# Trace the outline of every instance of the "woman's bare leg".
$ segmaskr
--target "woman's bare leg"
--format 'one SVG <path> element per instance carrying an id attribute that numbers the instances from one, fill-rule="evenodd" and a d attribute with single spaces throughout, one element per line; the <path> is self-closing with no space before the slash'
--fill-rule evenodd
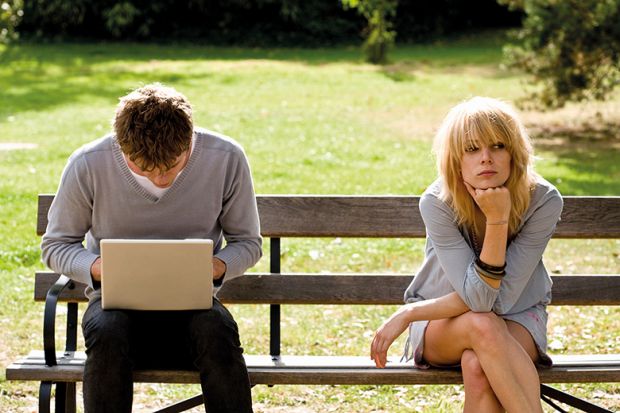
<path id="1" fill-rule="evenodd" d="M 437 365 L 451 365 L 460 363 L 465 350 L 473 350 L 497 398 L 505 409 L 510 412 L 542 412 L 539 396 L 538 375 L 530 356 L 512 335 L 505 321 L 492 313 L 478 313 L 468 312 L 460 316 L 448 319 L 431 321 L 425 333 L 425 342 L 424 357 L 429 363 Z M 516 327 L 517 334 L 521 337 L 521 331 Z M 511 325 L 510 329 L 516 329 Z"/>
<path id="2" fill-rule="evenodd" d="M 495 413 L 501 413 L 505 411 L 495 394 L 474 351 L 468 349 L 463 352 L 461 359 L 461 363 L 465 393 L 464 413 L 471 413 L 484 412 Z"/>
<path id="3" fill-rule="evenodd" d="M 535 343 L 531 335 L 527 329 L 521 325 L 515 322 L 509 320 L 505 320 L 508 330 L 512 337 L 521 347 L 532 361 L 528 366 L 535 374 L 529 379 L 520 381 L 527 394 L 531 395 L 540 405 L 540 380 L 534 364 L 539 358 L 539 354 Z"/>

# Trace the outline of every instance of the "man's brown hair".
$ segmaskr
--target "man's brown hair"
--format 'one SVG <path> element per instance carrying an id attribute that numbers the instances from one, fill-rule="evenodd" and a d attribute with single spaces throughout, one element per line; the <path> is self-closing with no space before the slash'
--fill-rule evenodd
<path id="1" fill-rule="evenodd" d="M 156 168 L 166 170 L 171 168 L 179 156 L 190 148 L 193 132 L 192 109 L 188 100 L 185 96 L 174 89 L 157 83 L 153 83 L 139 88 L 120 99 L 113 124 L 117 139 L 122 151 L 143 170 L 150 171 Z"/>

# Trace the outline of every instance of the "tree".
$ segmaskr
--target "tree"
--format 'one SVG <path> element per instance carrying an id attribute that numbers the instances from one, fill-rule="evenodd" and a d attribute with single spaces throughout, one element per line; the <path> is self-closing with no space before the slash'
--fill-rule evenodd
<path id="1" fill-rule="evenodd" d="M 521 69 L 532 76 L 533 84 L 540 88 L 530 96 L 534 101 L 551 108 L 564 106 L 568 101 L 603 100 L 608 97 L 620 80 L 620 0 L 498 0 L 500 4 L 508 5 L 513 9 L 522 9 L 526 15 L 522 27 L 513 34 L 514 43 L 505 47 L 505 54 L 509 66 Z"/>
<path id="2" fill-rule="evenodd" d="M 23 15 L 23 5 L 22 0 L 0 0 L 0 43 L 6 43 L 17 38 L 17 33 L 15 28 Z"/>
<path id="3" fill-rule="evenodd" d="M 396 34 L 393 29 L 393 24 L 389 19 L 395 17 L 398 0 L 343 0 L 343 4 L 345 8 L 355 8 L 367 21 L 368 25 L 365 30 L 365 35 L 366 39 L 363 46 L 366 57 L 369 62 L 376 64 L 382 64 L 387 62 L 387 53 L 389 48 L 393 46 Z"/>

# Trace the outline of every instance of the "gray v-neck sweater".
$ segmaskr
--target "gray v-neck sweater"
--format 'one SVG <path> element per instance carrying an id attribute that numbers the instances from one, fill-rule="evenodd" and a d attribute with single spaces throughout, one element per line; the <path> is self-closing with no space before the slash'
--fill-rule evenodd
<path id="1" fill-rule="evenodd" d="M 226 281 L 241 275 L 259 260 L 262 253 L 258 214 L 249 165 L 241 147 L 231 139 L 209 131 L 195 130 L 196 143 L 187 165 L 164 195 L 160 199 L 146 191 L 132 176 L 114 135 L 109 135 L 80 148 L 72 154 L 63 172 L 58 190 L 48 214 L 48 227 L 41 244 L 43 260 L 51 269 L 90 286 L 88 293 L 90 298 L 99 294 L 93 288 L 90 267 L 99 255 L 99 241 L 105 238 L 168 239 L 205 238 L 214 240 L 214 255 L 227 264 Z"/>

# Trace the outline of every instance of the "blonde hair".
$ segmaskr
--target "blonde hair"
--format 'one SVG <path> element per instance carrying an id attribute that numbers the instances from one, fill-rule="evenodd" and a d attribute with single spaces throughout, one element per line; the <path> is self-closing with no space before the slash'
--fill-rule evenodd
<path id="1" fill-rule="evenodd" d="M 441 199 L 452 207 L 457 217 L 457 224 L 466 226 L 470 229 L 475 230 L 477 206 L 463 183 L 461 161 L 466 148 L 473 146 L 488 146 L 499 143 L 503 144 L 511 156 L 510 175 L 504 186 L 510 191 L 512 205 L 509 220 L 509 235 L 515 234 L 530 203 L 531 193 L 537 178 L 532 166 L 533 151 L 529 137 L 515 110 L 508 104 L 497 99 L 482 97 L 474 97 L 455 106 L 449 112 L 436 135 L 434 145 L 439 175 L 442 179 Z"/>

